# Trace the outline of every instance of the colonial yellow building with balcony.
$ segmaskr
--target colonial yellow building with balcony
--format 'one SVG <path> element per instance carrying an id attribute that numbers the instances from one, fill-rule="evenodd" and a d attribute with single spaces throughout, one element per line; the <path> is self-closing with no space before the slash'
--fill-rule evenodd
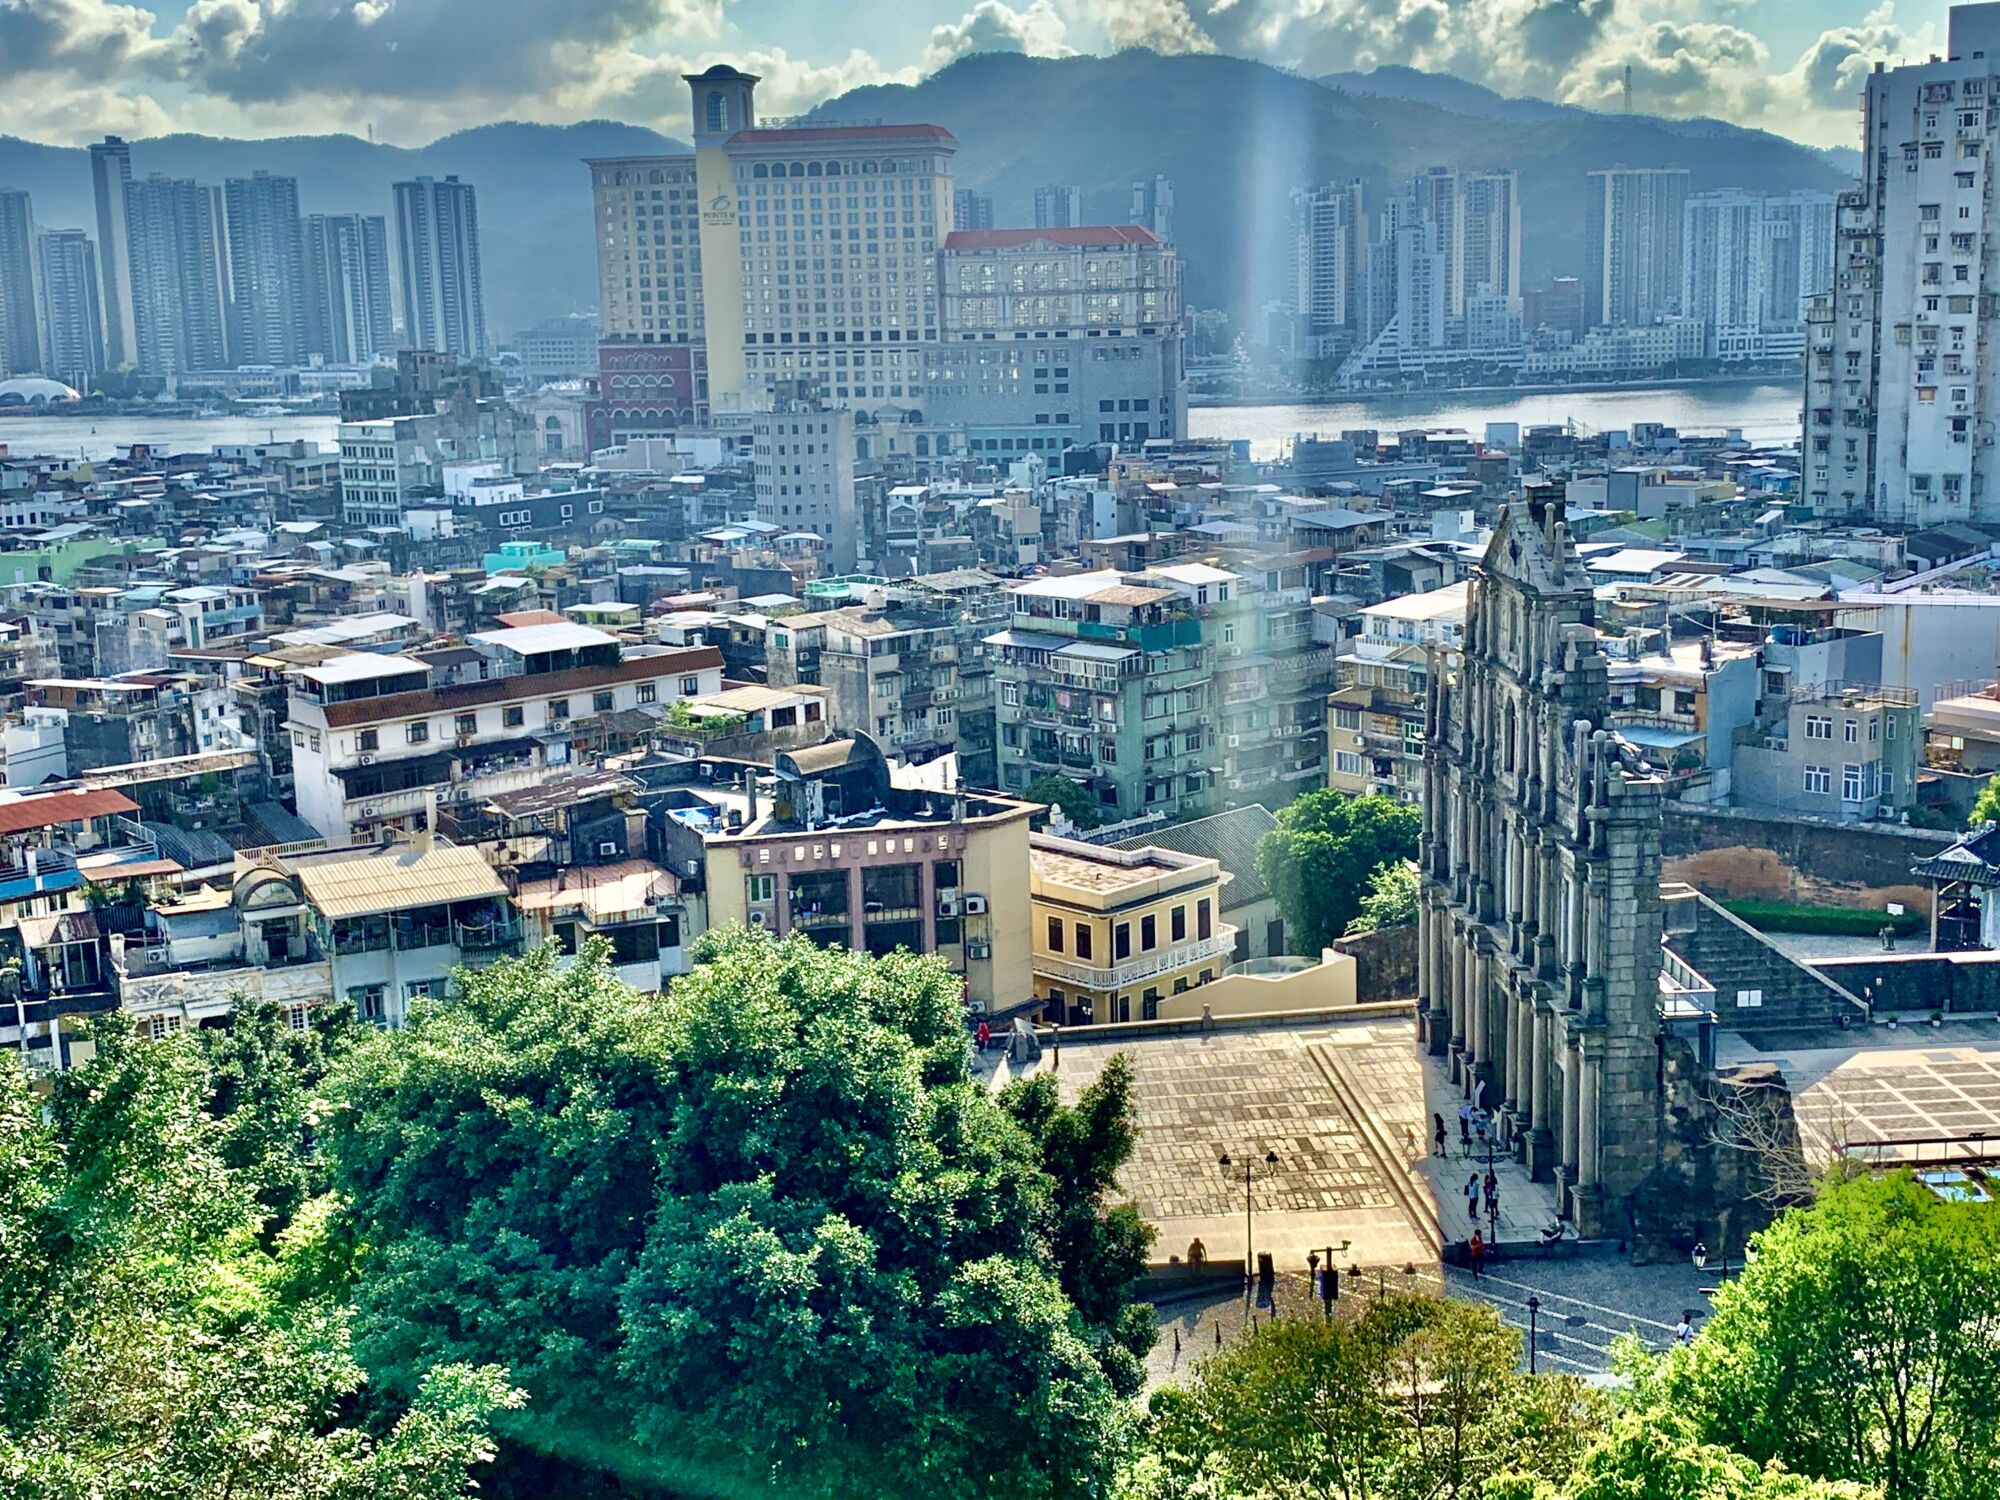
<path id="1" fill-rule="evenodd" d="M 1176 1010 L 1172 999 L 1219 978 L 1230 961 L 1236 929 L 1220 920 L 1222 885 L 1228 878 L 1216 860 L 1150 847 L 1133 850 L 1106 848 L 1042 833 L 1030 839 L 1030 889 L 1035 993 L 1048 1020 L 1067 1025 L 1148 1020 Z"/>

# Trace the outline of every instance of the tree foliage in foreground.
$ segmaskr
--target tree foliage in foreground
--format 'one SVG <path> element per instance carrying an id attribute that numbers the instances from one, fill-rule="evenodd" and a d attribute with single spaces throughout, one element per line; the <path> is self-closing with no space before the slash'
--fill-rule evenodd
<path id="1" fill-rule="evenodd" d="M 1102 809 L 1087 787 L 1072 778 L 1052 772 L 1038 778 L 1028 786 L 1023 794 L 1024 800 L 1048 805 L 1059 809 L 1077 830 L 1092 830 L 1102 825 Z"/>
<path id="2" fill-rule="evenodd" d="M 1421 900 L 1421 874 L 1414 860 L 1397 860 L 1378 867 L 1370 876 L 1360 904 L 1360 912 L 1346 927 L 1347 936 L 1413 925 L 1417 922 Z"/>
<path id="3" fill-rule="evenodd" d="M 701 965 L 656 1001 L 619 984 L 599 948 L 563 970 L 548 951 L 465 977 L 459 993 L 420 1010 L 402 1033 L 364 1039 L 337 1070 L 330 1149 L 361 1259 L 358 1324 L 364 1360 L 395 1391 L 438 1360 L 502 1361 L 533 1398 L 509 1429 L 537 1452 L 678 1494 L 1085 1496 L 1102 1491 L 1118 1455 L 1151 1326 L 1126 1297 L 1146 1240 L 1135 1218 L 1102 1211 L 1102 1192 L 1130 1147 L 1129 1074 L 1115 1066 L 1071 1109 L 1034 1084 L 997 1099 L 969 1078 L 959 981 L 938 959 L 866 957 L 739 931 L 704 941 Z"/>
<path id="4" fill-rule="evenodd" d="M 309 1142 L 287 1122 L 303 1123 L 311 1073 L 294 1067 L 312 1043 L 265 1049 L 282 1020 L 246 1010 L 241 1038 L 219 1049 L 210 1033 L 142 1044 L 116 1020 L 96 1030 L 94 1057 L 57 1079 L 45 1103 L 31 1089 L 15 1053 L 0 1053 L 0 1492 L 15 1500 L 93 1500 L 105 1496 L 170 1496 L 188 1500 L 372 1500 L 441 1500 L 464 1493 L 469 1468 L 489 1457 L 488 1416 L 517 1399 L 498 1369 L 458 1366 L 417 1370 L 407 1406 L 357 1415 L 364 1375 L 349 1351 L 345 1303 L 314 1288 L 325 1207 L 304 1199 L 313 1174 Z"/>
<path id="5" fill-rule="evenodd" d="M 1363 900 L 1377 869 L 1416 858 L 1423 815 L 1416 806 L 1377 796 L 1357 797 L 1328 788 L 1309 792 L 1279 812 L 1276 827 L 1262 837 L 1257 856 L 1259 874 L 1279 905 L 1296 949 L 1314 955 L 1345 933 L 1363 910 Z"/>
<path id="6" fill-rule="evenodd" d="M 1879 1487 L 1888 1500 L 1968 1500 L 2000 1494 L 2000 1204 L 1944 1201 L 1906 1173 L 1829 1183 L 1810 1206 L 1787 1213 L 1759 1237 L 1759 1258 L 1717 1295 L 1714 1315 L 1692 1349 L 1674 1355 L 1652 1373 L 1658 1407 L 1684 1412 L 1702 1437 L 1762 1462 L 1776 1460 L 1801 1473 Z"/>

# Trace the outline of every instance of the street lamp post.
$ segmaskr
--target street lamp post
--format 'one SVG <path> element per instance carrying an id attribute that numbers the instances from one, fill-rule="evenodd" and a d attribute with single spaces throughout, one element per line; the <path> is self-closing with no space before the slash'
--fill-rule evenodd
<path id="1" fill-rule="evenodd" d="M 1254 1247 L 1254 1211 L 1252 1189 L 1255 1163 L 1246 1159 L 1243 1166 L 1245 1189 L 1246 1239 L 1245 1264 L 1246 1297 L 1251 1295 L 1255 1274 Z M 1277 1165 L 1278 1159 L 1275 1151 L 1267 1151 L 1263 1161 L 1269 1171 Z M 1230 1155 L 1225 1151 L 1218 1159 L 1218 1164 L 1227 1171 L 1233 1168 L 1234 1164 Z"/>
<path id="2" fill-rule="evenodd" d="M 1530 1320 L 1529 1355 L 1531 1376 L 1537 1373 L 1538 1315 L 1541 1303 L 1538 1296 L 1530 1295 L 1527 1304 Z"/>

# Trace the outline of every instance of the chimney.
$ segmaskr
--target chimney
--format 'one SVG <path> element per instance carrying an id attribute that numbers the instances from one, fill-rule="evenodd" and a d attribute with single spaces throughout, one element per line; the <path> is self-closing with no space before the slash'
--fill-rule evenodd
<path id="1" fill-rule="evenodd" d="M 758 796 L 756 772 L 754 767 L 746 769 L 744 779 L 747 801 L 747 823 L 754 824 L 758 817 Z"/>

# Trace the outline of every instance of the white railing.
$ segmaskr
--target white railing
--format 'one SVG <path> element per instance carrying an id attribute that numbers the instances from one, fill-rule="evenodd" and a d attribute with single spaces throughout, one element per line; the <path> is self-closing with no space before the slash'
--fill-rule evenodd
<path id="1" fill-rule="evenodd" d="M 1049 977 L 1094 990 L 1105 991 L 1123 988 L 1212 959 L 1225 958 L 1233 953 L 1237 929 L 1234 925 L 1218 925 L 1213 937 L 1142 955 L 1110 967 L 1091 967 L 1037 954 L 1032 966 Z"/>
<path id="2" fill-rule="evenodd" d="M 1716 993 L 1715 987 L 1669 949 L 1663 947 L 1659 989 L 1663 996 L 1685 996 L 1698 999 L 1706 996 L 1711 1002 Z"/>

